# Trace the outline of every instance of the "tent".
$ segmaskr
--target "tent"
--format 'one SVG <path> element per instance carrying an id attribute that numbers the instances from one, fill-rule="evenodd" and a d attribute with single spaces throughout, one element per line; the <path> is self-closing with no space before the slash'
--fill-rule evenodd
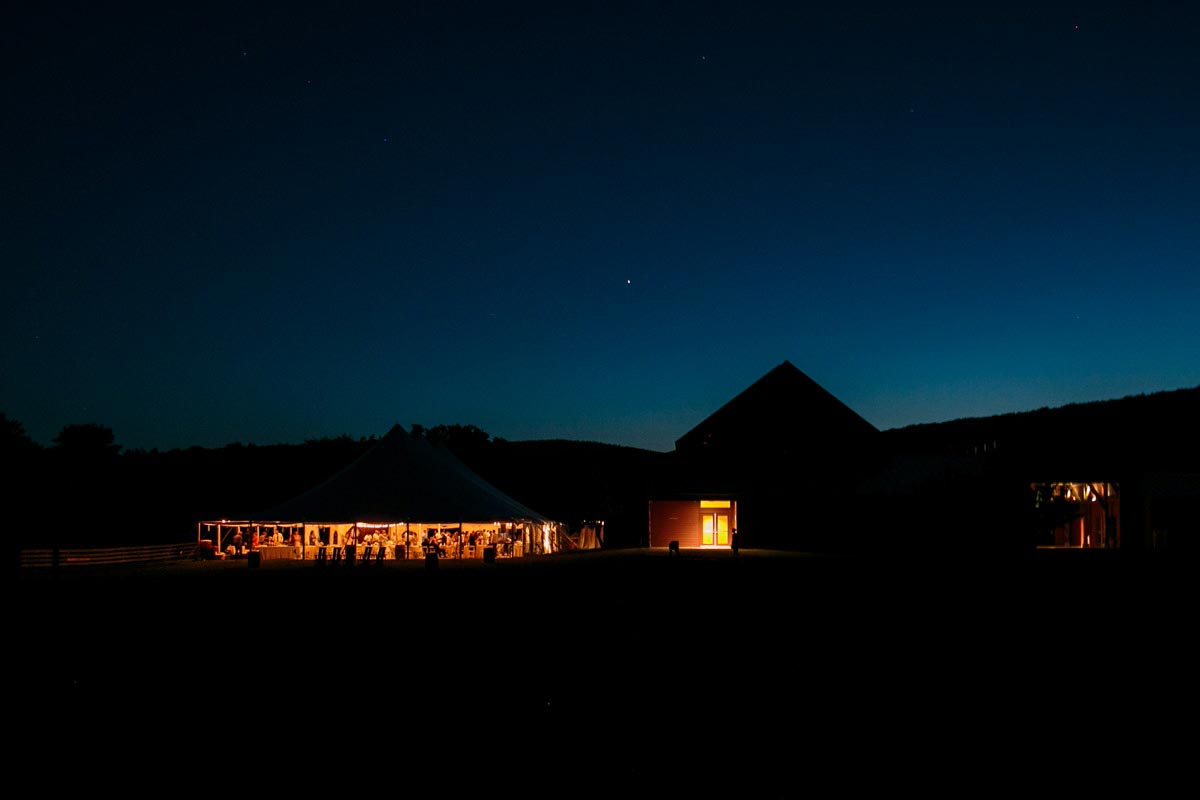
<path id="1" fill-rule="evenodd" d="M 218 550 L 224 542 L 225 528 L 250 527 L 256 532 L 265 526 L 273 537 L 277 530 L 286 530 L 290 543 L 292 531 L 300 529 L 298 549 L 301 558 L 308 546 L 355 544 L 380 542 L 414 544 L 435 532 L 450 533 L 456 544 L 479 540 L 521 543 L 515 548 L 517 553 L 553 552 L 567 545 L 563 527 L 505 494 L 472 471 L 446 448 L 408 434 L 398 424 L 365 454 L 320 485 L 280 505 L 265 510 L 246 521 L 217 521 L 200 523 L 215 530 Z"/>

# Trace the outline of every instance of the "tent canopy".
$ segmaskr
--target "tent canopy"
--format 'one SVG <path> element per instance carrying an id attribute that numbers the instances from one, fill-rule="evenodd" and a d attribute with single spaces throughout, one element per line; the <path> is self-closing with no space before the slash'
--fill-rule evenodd
<path id="1" fill-rule="evenodd" d="M 507 521 L 526 520 L 541 523 L 549 520 L 505 494 L 472 471 L 447 449 L 407 433 L 397 424 L 390 432 L 365 454 L 328 480 L 294 499 L 260 513 L 254 518 L 263 520 L 328 522 L 339 521 L 377 522 L 422 521 Z"/>

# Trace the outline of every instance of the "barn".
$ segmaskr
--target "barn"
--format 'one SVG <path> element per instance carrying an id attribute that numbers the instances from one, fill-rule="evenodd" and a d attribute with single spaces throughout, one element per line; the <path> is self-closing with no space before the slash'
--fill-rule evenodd
<path id="1" fill-rule="evenodd" d="M 663 548 L 676 541 L 682 547 L 721 549 L 739 545 L 796 549 L 819 549 L 829 546 L 842 527 L 840 518 L 860 476 L 877 461 L 878 430 L 790 362 L 784 361 L 676 440 L 671 473 L 666 490 L 649 502 L 649 545 Z"/>

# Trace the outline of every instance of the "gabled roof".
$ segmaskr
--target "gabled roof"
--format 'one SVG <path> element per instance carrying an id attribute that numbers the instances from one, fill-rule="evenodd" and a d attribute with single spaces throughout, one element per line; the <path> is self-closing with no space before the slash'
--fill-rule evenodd
<path id="1" fill-rule="evenodd" d="M 709 449 L 725 451 L 769 448 L 773 445 L 834 445 L 851 443 L 856 440 L 878 435 L 877 429 L 789 362 L 785 361 L 770 371 L 676 441 L 676 450 L 694 452 Z"/>
<path id="2" fill-rule="evenodd" d="M 372 448 L 330 479 L 294 499 L 256 515 L 256 519 L 268 520 L 324 522 L 344 521 L 379 522 L 417 521 L 432 522 L 532 520 L 545 523 L 546 518 L 505 494 L 472 471 L 447 449 L 409 435 L 398 424 Z"/>

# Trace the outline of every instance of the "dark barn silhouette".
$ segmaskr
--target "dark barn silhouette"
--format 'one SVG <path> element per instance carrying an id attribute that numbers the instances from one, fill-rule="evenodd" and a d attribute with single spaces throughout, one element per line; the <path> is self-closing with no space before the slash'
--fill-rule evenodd
<path id="1" fill-rule="evenodd" d="M 738 542 L 740 546 L 812 550 L 826 550 L 844 547 L 857 523 L 852 505 L 856 484 L 876 469 L 880 459 L 880 431 L 787 361 L 780 364 L 677 440 L 667 490 L 659 499 L 735 498 L 737 505 Z"/>

